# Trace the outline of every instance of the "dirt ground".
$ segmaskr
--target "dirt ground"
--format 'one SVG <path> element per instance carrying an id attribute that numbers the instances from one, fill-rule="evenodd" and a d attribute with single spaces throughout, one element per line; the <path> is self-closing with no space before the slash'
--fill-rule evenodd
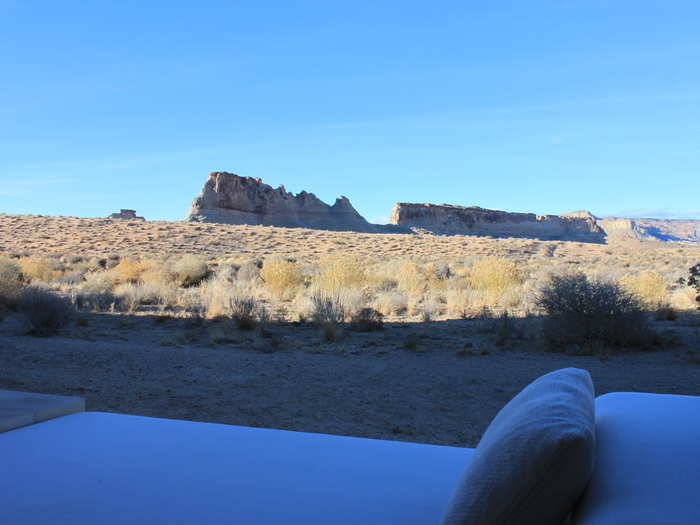
<path id="1" fill-rule="evenodd" d="M 339 253 L 352 256 L 377 258 L 416 257 L 437 258 L 443 260 L 456 259 L 466 256 L 496 255 L 504 257 L 523 256 L 556 257 L 576 262 L 580 258 L 603 257 L 637 257 L 641 252 L 661 262 L 689 254 L 696 259 L 700 251 L 700 246 L 649 242 L 616 242 L 611 245 L 525 238 L 497 238 L 466 235 L 398 234 L 379 234 L 246 225 L 234 225 L 177 221 L 140 221 L 33 215 L 0 214 L 0 254 L 105 256 L 109 255 L 138 256 L 193 254 L 212 259 L 228 257 L 246 258 L 262 258 L 278 256 L 312 259 Z"/>
<path id="2" fill-rule="evenodd" d="M 516 336 L 497 347 L 490 321 L 464 320 L 393 324 L 378 332 L 360 333 L 347 330 L 338 342 L 324 343 L 313 327 L 293 323 L 271 326 L 261 332 L 242 332 L 217 323 L 149 315 L 81 314 L 80 321 L 59 336 L 44 338 L 14 335 L 12 317 L 0 324 L 0 388 L 86 397 L 88 410 L 129 413 L 150 416 L 460 446 L 474 446 L 496 412 L 526 384 L 548 371 L 573 366 L 591 371 L 598 395 L 612 391 L 638 391 L 700 395 L 700 329 L 686 318 L 660 324 L 660 329 L 676 333 L 677 345 L 649 352 L 614 355 L 568 355 L 538 351 L 535 320 L 520 320 Z"/>

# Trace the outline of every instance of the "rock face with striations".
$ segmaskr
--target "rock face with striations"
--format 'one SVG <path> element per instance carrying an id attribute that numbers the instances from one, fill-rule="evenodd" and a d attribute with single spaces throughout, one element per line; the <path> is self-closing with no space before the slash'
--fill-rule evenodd
<path id="1" fill-rule="evenodd" d="M 318 199 L 314 194 L 303 191 L 296 195 L 286 191 L 283 186 L 274 189 L 258 178 L 244 177 L 229 172 L 212 172 L 209 176 L 200 195 L 194 200 L 191 206 L 188 220 L 195 221 L 237 224 L 270 225 L 288 227 L 302 227 L 320 229 L 371 232 L 376 231 L 377 227 L 367 222 L 353 207 L 348 199 L 341 195 L 332 206 Z"/>
<path id="2" fill-rule="evenodd" d="M 427 230 L 437 233 L 485 235 L 500 237 L 531 237 L 545 239 L 573 240 L 591 242 L 604 242 L 604 231 L 598 225 L 594 216 L 587 212 L 583 211 L 562 215 L 547 215 L 541 216 L 530 213 L 517 213 L 486 209 L 474 206 L 466 207 L 445 204 L 441 205 L 414 203 L 397 203 L 392 210 L 390 224 Z"/>
<path id="3" fill-rule="evenodd" d="M 598 224 L 605 230 L 609 240 L 630 240 L 676 242 L 687 244 L 700 244 L 700 220 L 637 218 L 626 218 L 609 217 L 598 220 Z"/>

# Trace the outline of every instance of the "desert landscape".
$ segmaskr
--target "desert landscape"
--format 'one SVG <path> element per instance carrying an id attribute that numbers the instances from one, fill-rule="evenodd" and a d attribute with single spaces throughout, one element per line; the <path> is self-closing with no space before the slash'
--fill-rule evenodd
<path id="1" fill-rule="evenodd" d="M 700 246 L 692 242 L 666 242 L 621 236 L 591 240 L 546 239 L 532 227 L 542 219 L 524 218 L 530 223 L 520 236 L 497 235 L 498 224 L 483 232 L 441 234 L 421 228 L 377 229 L 350 214 L 361 230 L 304 228 L 305 211 L 295 203 L 295 227 L 203 221 L 146 221 L 130 213 L 108 219 L 0 214 L 1 388 L 84 396 L 90 409 L 203 421 L 473 447 L 496 412 L 528 382 L 550 370 L 571 366 L 589 369 L 601 394 L 612 390 L 700 394 L 700 321 L 689 269 L 700 261 Z M 576 317 L 576 312 L 557 311 L 583 299 L 604 310 L 604 317 Z M 595 219 L 582 218 L 595 235 Z M 552 218 L 559 228 L 569 220 Z M 459 208 L 463 217 L 474 209 Z M 321 207 L 321 214 L 338 214 Z"/>

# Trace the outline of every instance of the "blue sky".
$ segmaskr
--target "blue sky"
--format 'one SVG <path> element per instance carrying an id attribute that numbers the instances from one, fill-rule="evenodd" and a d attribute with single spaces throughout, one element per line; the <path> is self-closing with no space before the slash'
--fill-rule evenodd
<path id="1" fill-rule="evenodd" d="M 133 208 L 150 219 L 182 219 L 210 171 L 232 171 L 295 191 L 308 190 L 330 203 L 344 193 L 368 220 L 385 217 L 395 201 L 447 203 L 542 213 L 557 213 L 586 208 L 599 215 L 618 214 L 700 218 L 700 1 L 634 1 L 390 2 L 234 2 L 93 2 L 0 1 L 0 212 L 102 217 L 119 208 Z"/>

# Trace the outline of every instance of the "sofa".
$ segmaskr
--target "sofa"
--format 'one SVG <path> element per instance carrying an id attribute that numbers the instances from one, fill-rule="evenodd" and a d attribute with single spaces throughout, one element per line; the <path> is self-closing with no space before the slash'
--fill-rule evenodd
<path id="1" fill-rule="evenodd" d="M 422 524 L 453 523 L 448 510 L 460 496 L 460 486 L 482 453 L 477 449 L 428 445 L 97 412 L 83 412 L 73 397 L 39 417 L 38 402 L 31 407 L 35 414 L 20 421 L 0 396 L 0 432 L 4 415 L 14 416 L 14 427 L 7 422 L 0 436 L 0 522 L 7 524 L 197 524 L 201 523 L 254 524 Z M 579 448 L 594 456 L 594 466 L 571 501 L 561 522 L 576 524 L 700 524 L 700 397 L 635 393 L 610 393 L 595 398 L 595 446 Z M 504 521 L 491 513 L 487 519 L 462 523 L 537 523 L 530 517 L 516 513 Z M 55 406 L 61 404 L 61 397 L 51 396 Z"/>

